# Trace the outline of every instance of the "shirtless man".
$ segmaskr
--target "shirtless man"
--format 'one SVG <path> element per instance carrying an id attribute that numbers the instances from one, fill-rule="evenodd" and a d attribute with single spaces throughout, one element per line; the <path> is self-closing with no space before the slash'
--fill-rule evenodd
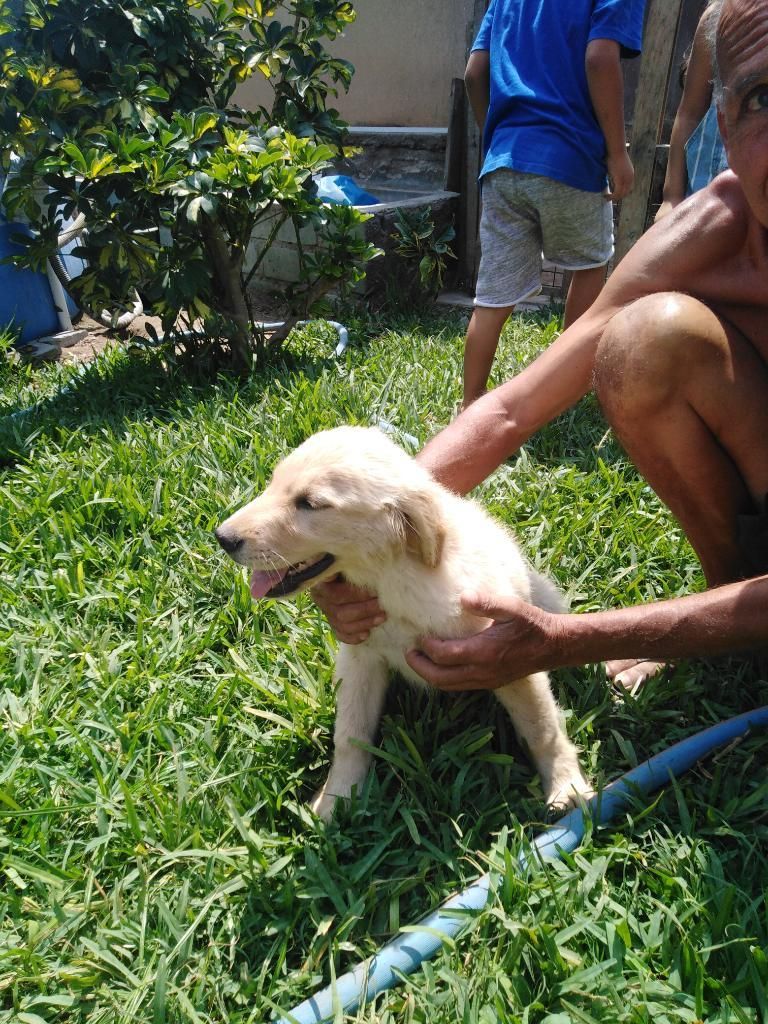
<path id="1" fill-rule="evenodd" d="M 608 673 L 625 686 L 634 687 L 668 659 L 768 647 L 768 197 L 768 0 L 723 0 L 715 17 L 718 117 L 731 169 L 679 206 L 640 240 L 613 274 L 593 307 L 522 373 L 478 401 L 424 447 L 418 458 L 444 485 L 462 494 L 476 486 L 534 433 L 594 387 L 608 422 L 636 465 L 681 524 L 701 562 L 709 588 L 704 593 L 616 610 L 585 614 L 550 614 L 502 594 L 464 594 L 464 605 L 492 621 L 485 630 L 465 640 L 424 639 L 407 660 L 428 682 L 445 690 L 491 689 L 532 672 L 608 660 Z M 317 589 L 316 597 L 341 641 L 361 642 L 383 615 L 375 600 L 338 581 Z"/>

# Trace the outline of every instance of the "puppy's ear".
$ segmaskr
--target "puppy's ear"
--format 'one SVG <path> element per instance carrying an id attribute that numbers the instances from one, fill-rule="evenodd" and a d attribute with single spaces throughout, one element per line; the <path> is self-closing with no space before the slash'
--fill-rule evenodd
<path id="1" fill-rule="evenodd" d="M 441 558 L 446 532 L 440 507 L 432 495 L 427 492 L 414 490 L 398 499 L 391 511 L 397 533 L 404 538 L 406 549 L 414 553 L 429 568 L 437 567 Z"/>

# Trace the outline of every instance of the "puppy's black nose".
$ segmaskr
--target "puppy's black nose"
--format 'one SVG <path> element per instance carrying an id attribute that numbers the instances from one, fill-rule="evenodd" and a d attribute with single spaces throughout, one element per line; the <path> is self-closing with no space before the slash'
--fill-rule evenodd
<path id="1" fill-rule="evenodd" d="M 219 528 L 214 531 L 217 540 L 221 546 L 228 554 L 233 555 L 243 545 L 243 539 L 235 535 L 231 535 Z"/>

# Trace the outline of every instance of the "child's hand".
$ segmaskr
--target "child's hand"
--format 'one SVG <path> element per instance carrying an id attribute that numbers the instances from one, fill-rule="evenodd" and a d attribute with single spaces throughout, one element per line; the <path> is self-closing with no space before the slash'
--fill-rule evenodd
<path id="1" fill-rule="evenodd" d="M 613 201 L 618 201 L 624 198 L 632 189 L 634 182 L 634 169 L 625 148 L 617 153 L 608 156 L 606 161 L 609 181 L 609 190 L 606 197 Z"/>
<path id="2" fill-rule="evenodd" d="M 670 199 L 664 200 L 657 212 L 654 219 L 655 224 L 670 214 L 675 207 L 682 201 L 682 197 L 674 200 Z"/>

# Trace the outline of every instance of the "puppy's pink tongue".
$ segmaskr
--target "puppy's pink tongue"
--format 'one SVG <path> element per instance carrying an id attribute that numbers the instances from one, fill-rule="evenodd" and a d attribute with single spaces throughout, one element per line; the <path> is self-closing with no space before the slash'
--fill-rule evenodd
<path id="1" fill-rule="evenodd" d="M 287 566 L 285 569 L 269 571 L 253 571 L 250 582 L 250 591 L 253 598 L 257 599 L 265 596 L 271 588 L 278 584 L 288 572 Z"/>

